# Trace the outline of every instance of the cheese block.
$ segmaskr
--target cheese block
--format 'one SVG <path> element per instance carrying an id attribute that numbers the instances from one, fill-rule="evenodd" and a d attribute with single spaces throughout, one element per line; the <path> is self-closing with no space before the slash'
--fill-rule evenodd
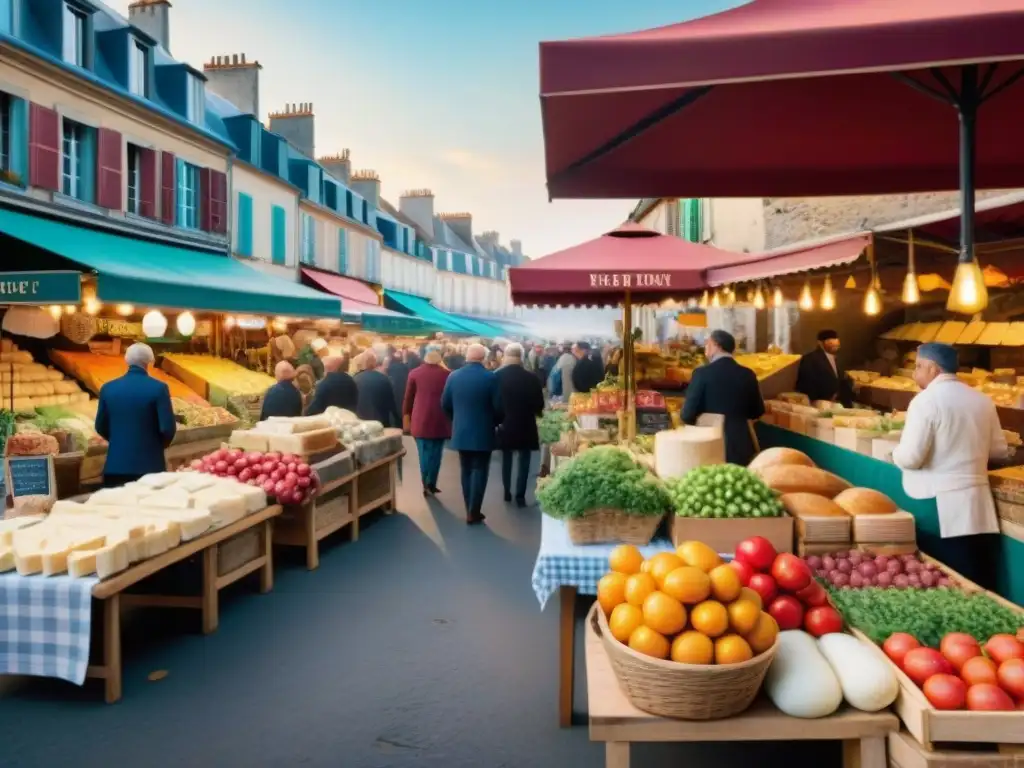
<path id="1" fill-rule="evenodd" d="M 229 439 L 229 445 L 234 448 L 249 451 L 268 452 L 268 435 L 251 430 L 234 430 Z"/>
<path id="2" fill-rule="evenodd" d="M 998 346 L 1002 344 L 1005 336 L 1009 330 L 1010 324 L 1007 322 L 989 322 L 975 343 L 984 346 Z"/>
<path id="3" fill-rule="evenodd" d="M 305 455 L 328 450 L 337 446 L 338 442 L 336 431 L 332 428 L 327 428 L 292 434 L 270 434 L 267 441 L 268 451 Z"/>
<path id="4" fill-rule="evenodd" d="M 332 424 L 328 418 L 319 416 L 293 417 L 271 417 L 266 421 L 258 423 L 256 428 L 260 431 L 272 432 L 278 434 L 302 433 L 332 428 Z"/>
<path id="5" fill-rule="evenodd" d="M 941 327 L 939 331 L 936 335 L 934 341 L 938 343 L 951 344 L 955 344 L 967 326 L 967 323 L 962 321 L 946 321 Z"/>
<path id="6" fill-rule="evenodd" d="M 164 522 L 173 527 L 178 540 L 174 545 L 175 547 L 180 541 L 193 539 L 207 531 L 213 523 L 212 516 L 208 510 L 202 509 L 189 509 L 185 510 L 156 508 L 140 508 L 132 511 L 141 519 Z"/>
<path id="7" fill-rule="evenodd" d="M 212 475 L 205 474 L 198 472 L 184 472 L 179 474 L 178 478 L 172 487 L 182 489 L 191 494 L 209 487 L 215 484 L 216 478 Z"/>
<path id="8" fill-rule="evenodd" d="M 189 493 L 185 489 L 174 487 L 170 487 L 139 498 L 138 503 L 140 506 L 178 509 L 189 509 L 192 505 L 192 499 Z"/>
<path id="9" fill-rule="evenodd" d="M 42 553 L 36 552 L 21 554 L 15 549 L 15 567 L 19 575 L 26 576 L 37 574 L 42 571 Z"/>
<path id="10" fill-rule="evenodd" d="M 96 574 L 101 580 L 129 568 L 129 558 L 128 543 L 126 539 L 110 541 L 103 547 L 91 550 L 72 552 L 68 558 L 68 572 L 71 577 L 80 578 Z"/>
<path id="11" fill-rule="evenodd" d="M 725 463 L 724 441 L 721 429 L 713 427 L 688 426 L 682 429 L 661 431 L 655 435 L 654 456 L 656 472 L 661 478 L 681 477 L 694 468 L 705 465 Z"/>
<path id="12" fill-rule="evenodd" d="M 37 524 L 46 518 L 42 515 L 27 515 L 25 516 L 0 520 L 0 547 L 8 547 L 12 544 L 14 532 Z"/>
<path id="13" fill-rule="evenodd" d="M 68 558 L 71 552 L 93 550 L 105 545 L 106 535 L 100 535 L 73 543 L 73 539 L 59 539 L 53 542 L 47 542 L 47 549 L 42 554 L 42 575 L 47 576 L 63 573 L 68 570 Z"/>
<path id="14" fill-rule="evenodd" d="M 207 510 L 212 516 L 213 524 L 219 527 L 231 524 L 245 517 L 248 507 L 240 494 L 231 495 L 217 487 L 198 492 L 193 498 L 194 509 Z"/>
<path id="15" fill-rule="evenodd" d="M 92 494 L 89 499 L 89 503 L 111 506 L 132 506 L 137 505 L 140 493 L 134 488 L 125 486 L 120 488 L 116 488 L 102 489 Z"/>
<path id="16" fill-rule="evenodd" d="M 265 492 L 260 488 L 243 484 L 238 484 L 236 492 L 240 495 L 244 502 L 247 514 L 251 514 L 259 511 L 263 509 L 267 506 L 267 498 Z"/>
<path id="17" fill-rule="evenodd" d="M 162 521 L 155 521 L 149 526 L 142 543 L 142 559 L 147 559 L 155 557 L 168 551 L 180 543 L 180 530 L 176 532 L 170 523 Z"/>
<path id="18" fill-rule="evenodd" d="M 0 573 L 14 570 L 15 566 L 15 557 L 13 549 L 7 548 L 0 548 Z"/>
<path id="19" fill-rule="evenodd" d="M 162 489 L 175 483 L 179 476 L 175 473 L 167 472 L 144 475 L 137 481 L 139 485 L 152 489 Z"/>

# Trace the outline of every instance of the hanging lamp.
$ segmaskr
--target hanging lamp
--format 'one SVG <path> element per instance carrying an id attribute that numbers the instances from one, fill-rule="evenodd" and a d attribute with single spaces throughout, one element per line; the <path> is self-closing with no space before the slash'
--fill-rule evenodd
<path id="1" fill-rule="evenodd" d="M 905 276 L 902 289 L 902 300 L 904 304 L 911 305 L 920 303 L 920 290 L 915 268 L 915 243 L 913 229 L 908 232 L 908 270 Z"/>
<path id="2" fill-rule="evenodd" d="M 826 275 L 824 281 L 819 304 L 820 308 L 825 311 L 830 311 L 834 309 L 836 305 L 836 301 L 835 292 L 833 288 L 830 275 Z"/>
<path id="3" fill-rule="evenodd" d="M 882 304 L 874 256 L 873 245 L 869 245 L 868 255 L 870 268 L 870 279 L 869 286 L 864 298 L 863 305 L 863 310 L 866 315 L 871 316 L 877 316 L 881 311 Z"/>
<path id="4" fill-rule="evenodd" d="M 758 284 L 754 292 L 753 299 L 753 305 L 756 310 L 764 310 L 766 306 L 765 297 L 760 284 Z"/>
<path id="5" fill-rule="evenodd" d="M 702 295 L 698 303 L 699 308 L 705 310 L 709 307 L 709 293 L 706 289 Z"/>
<path id="6" fill-rule="evenodd" d="M 783 307 L 784 299 L 783 293 L 780 286 L 776 286 L 774 290 L 772 300 L 772 304 L 774 308 L 779 308 Z"/>
<path id="7" fill-rule="evenodd" d="M 721 306 L 721 298 L 718 290 L 715 290 L 713 294 L 712 294 L 710 306 L 714 308 L 717 308 Z"/>
<path id="8" fill-rule="evenodd" d="M 809 280 L 805 282 L 800 294 L 798 304 L 799 308 L 803 311 L 812 311 L 815 306 Z"/>
<path id="9" fill-rule="evenodd" d="M 852 273 L 847 279 L 844 284 L 844 288 L 848 290 L 855 290 L 857 287 L 856 279 Z"/>

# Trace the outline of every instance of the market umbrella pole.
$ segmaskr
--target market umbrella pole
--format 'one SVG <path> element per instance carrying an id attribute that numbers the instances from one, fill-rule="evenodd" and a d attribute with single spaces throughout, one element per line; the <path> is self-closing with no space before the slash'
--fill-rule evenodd
<path id="1" fill-rule="evenodd" d="M 632 304 L 631 293 L 628 289 L 624 294 L 623 317 L 623 350 L 624 372 L 625 406 L 625 425 L 624 436 L 627 441 L 632 441 L 635 436 L 636 423 L 635 404 L 635 379 L 634 352 L 632 326 Z"/>

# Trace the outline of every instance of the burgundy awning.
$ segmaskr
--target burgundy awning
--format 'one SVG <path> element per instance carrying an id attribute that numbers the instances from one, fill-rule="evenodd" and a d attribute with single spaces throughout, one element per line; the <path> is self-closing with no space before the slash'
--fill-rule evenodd
<path id="1" fill-rule="evenodd" d="M 711 266 L 733 262 L 740 255 L 649 230 L 633 223 L 626 223 L 616 230 L 584 243 L 510 269 L 509 276 L 513 304 L 524 306 L 616 306 L 622 303 L 627 292 L 635 303 L 653 303 L 705 289 L 704 273 Z"/>
<path id="2" fill-rule="evenodd" d="M 1019 126 L 1024 123 L 1024 96 L 1009 88 L 1019 76 L 1024 52 L 1024 3 L 1017 0 L 756 0 L 747 5 L 705 18 L 636 33 L 541 44 L 540 59 L 542 108 L 549 193 L 556 198 L 785 196 L 877 194 L 958 189 L 958 118 L 948 96 L 961 88 L 960 65 L 979 62 L 980 91 L 988 97 L 980 107 L 977 128 L 976 187 L 1012 188 L 1024 185 L 1024 144 L 1019 139 Z"/>
<path id="3" fill-rule="evenodd" d="M 717 286 L 740 282 L 756 281 L 815 269 L 832 268 L 849 264 L 857 260 L 871 241 L 871 234 L 863 233 L 815 246 L 753 255 L 747 259 L 726 266 L 709 269 L 705 278 L 710 286 Z"/>

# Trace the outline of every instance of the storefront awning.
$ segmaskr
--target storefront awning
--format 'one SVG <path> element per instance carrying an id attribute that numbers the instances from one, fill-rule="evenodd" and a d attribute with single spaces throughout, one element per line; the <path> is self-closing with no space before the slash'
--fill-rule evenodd
<path id="1" fill-rule="evenodd" d="M 426 298 L 403 292 L 384 289 L 385 300 L 400 311 L 410 314 L 436 326 L 441 331 L 454 334 L 493 337 L 496 329 L 453 316 L 437 308 Z"/>
<path id="2" fill-rule="evenodd" d="M 706 279 L 709 285 L 715 286 L 766 279 L 804 271 L 842 266 L 856 261 L 871 241 L 871 233 L 862 233 L 815 246 L 756 254 L 740 262 L 707 270 Z"/>
<path id="3" fill-rule="evenodd" d="M 365 330 L 383 334 L 401 336 L 420 336 L 432 333 L 442 329 L 421 318 L 390 310 L 379 305 L 376 291 L 368 285 L 356 279 L 304 267 L 301 269 L 303 280 L 315 287 L 341 298 L 343 303 L 342 312 L 343 319 L 360 323 Z"/>
<path id="4" fill-rule="evenodd" d="M 0 208 L 0 233 L 97 272 L 97 297 L 105 303 L 127 303 L 136 305 L 220 312 L 232 312 L 299 317 L 338 318 L 342 302 L 296 283 L 274 279 L 229 257 L 131 238 Z M 16 257 L 9 245 L 3 248 L 5 268 Z"/>
<path id="5" fill-rule="evenodd" d="M 496 332 L 490 337 L 504 336 L 511 337 L 528 335 L 531 332 L 526 328 L 515 323 L 501 318 L 455 314 L 454 317 L 460 322 L 467 321 L 488 326 Z"/>

